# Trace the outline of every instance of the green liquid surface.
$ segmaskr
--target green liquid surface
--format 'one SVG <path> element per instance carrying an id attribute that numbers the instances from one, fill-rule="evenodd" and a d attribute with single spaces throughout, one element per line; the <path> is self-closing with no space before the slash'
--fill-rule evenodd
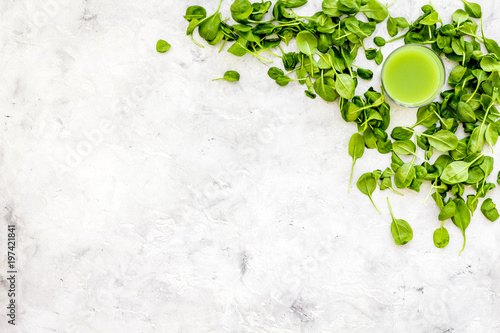
<path id="1" fill-rule="evenodd" d="M 431 101 L 438 95 L 443 84 L 444 76 L 444 69 L 441 61 L 437 55 L 431 50 L 425 47 L 416 45 L 409 45 L 396 50 L 389 56 L 384 64 L 382 75 L 382 82 L 385 90 L 394 101 L 407 106 L 417 106 L 425 104 Z"/>

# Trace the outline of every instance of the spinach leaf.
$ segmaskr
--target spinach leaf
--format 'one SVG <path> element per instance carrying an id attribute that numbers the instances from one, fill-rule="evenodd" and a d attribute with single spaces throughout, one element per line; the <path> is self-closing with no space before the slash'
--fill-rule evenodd
<path id="1" fill-rule="evenodd" d="M 448 80 L 448 83 L 453 86 L 459 84 L 464 76 L 467 70 L 467 68 L 463 66 L 459 65 L 458 65 L 454 67 L 450 73 Z"/>
<path id="2" fill-rule="evenodd" d="M 394 127 L 391 133 L 391 137 L 395 140 L 409 140 L 413 136 L 413 132 L 409 130 L 404 127 L 399 126 L 395 126 L 397 127 Z"/>
<path id="3" fill-rule="evenodd" d="M 221 80 L 232 81 L 239 81 L 240 77 L 240 74 L 236 71 L 226 71 L 223 77 L 221 78 L 211 80 L 214 81 Z"/>
<path id="4" fill-rule="evenodd" d="M 350 75 L 346 74 L 338 74 L 337 79 L 335 83 L 335 88 L 337 92 L 342 98 L 346 99 L 350 99 L 354 97 L 355 91 L 355 83 L 353 79 Z"/>
<path id="5" fill-rule="evenodd" d="M 375 61 L 377 65 L 381 65 L 381 64 L 383 61 L 383 55 L 380 49 L 377 52 L 375 57 Z"/>
<path id="6" fill-rule="evenodd" d="M 461 100 L 458 104 L 457 110 L 457 114 L 460 121 L 466 123 L 474 123 L 476 120 L 476 116 L 474 111 L 471 106 L 471 104 L 468 104 L 462 101 Z"/>
<path id="7" fill-rule="evenodd" d="M 402 189 L 408 187 L 412 182 L 416 175 L 416 172 L 414 166 L 414 164 L 415 156 L 411 162 L 409 162 L 405 163 L 398 168 L 396 172 L 394 180 L 396 187 Z"/>
<path id="8" fill-rule="evenodd" d="M 439 119 L 437 115 L 437 110 L 436 105 L 435 103 L 431 103 L 426 105 L 419 108 L 417 112 L 417 122 L 411 127 L 414 127 L 418 125 L 421 125 L 426 127 L 430 127 L 435 124 Z"/>
<path id="9" fill-rule="evenodd" d="M 488 124 L 485 133 L 485 139 L 491 148 L 493 154 L 493 148 L 496 144 L 499 136 L 498 131 L 493 124 Z"/>
<path id="10" fill-rule="evenodd" d="M 440 178 L 444 183 L 449 184 L 455 184 L 459 183 L 464 182 L 468 179 L 469 173 L 468 175 L 468 170 L 471 164 L 461 161 L 455 161 L 446 166 L 442 173 Z"/>
<path id="11" fill-rule="evenodd" d="M 281 0 L 285 8 L 294 8 L 302 6 L 307 3 L 307 0 Z"/>
<path id="12" fill-rule="evenodd" d="M 434 25 L 439 22 L 441 21 L 437 12 L 436 11 L 432 11 L 432 12 L 423 18 L 419 23 L 423 25 Z"/>
<path id="13" fill-rule="evenodd" d="M 292 52 L 290 52 L 283 55 L 282 59 L 285 70 L 290 71 L 294 69 L 299 62 L 299 60 L 298 53 Z"/>
<path id="14" fill-rule="evenodd" d="M 370 49 L 366 49 L 365 51 L 365 55 L 368 60 L 372 60 L 376 58 L 377 54 L 377 49 L 373 49 L 374 48 Z"/>
<path id="15" fill-rule="evenodd" d="M 372 196 L 372 195 L 376 188 L 377 183 L 375 178 L 371 172 L 363 174 L 359 179 L 358 178 L 357 185 L 358 189 L 364 194 L 368 196 L 373 205 L 378 212 L 380 213 L 380 212 L 373 201 Z"/>
<path id="16" fill-rule="evenodd" d="M 218 8 L 216 12 L 212 15 L 202 20 L 199 26 L 199 35 L 207 41 L 213 41 L 217 36 L 219 32 L 221 25 L 222 21 L 220 11 L 219 13 L 222 2 L 221 0 Z"/>
<path id="17" fill-rule="evenodd" d="M 461 0 L 464 2 L 465 10 L 470 16 L 476 18 L 481 18 L 482 16 L 481 6 L 476 3 L 469 2 L 465 0 Z"/>
<path id="18" fill-rule="evenodd" d="M 276 67 L 271 67 L 270 69 L 269 67 L 268 73 L 267 71 L 269 77 L 274 80 L 277 80 L 277 78 L 284 75 L 284 71 Z"/>
<path id="19" fill-rule="evenodd" d="M 386 42 L 386 40 L 384 38 L 380 37 L 375 37 L 374 40 L 375 45 L 379 46 L 377 47 L 381 47 L 385 46 Z"/>
<path id="20" fill-rule="evenodd" d="M 442 226 L 441 227 L 435 230 L 433 234 L 433 238 L 434 244 L 437 248 L 442 248 L 446 247 L 449 243 L 450 236 L 448 230 Z"/>
<path id="21" fill-rule="evenodd" d="M 235 0 L 231 6 L 230 9 L 232 18 L 237 22 L 243 23 L 246 22 L 249 17 L 253 12 L 254 9 L 252 5 L 249 0 Z"/>
<path id="22" fill-rule="evenodd" d="M 391 225 L 391 232 L 394 239 L 396 245 L 403 245 L 407 243 L 412 240 L 413 236 L 413 231 L 410 225 L 405 220 L 401 219 L 396 219 L 394 216 L 391 205 L 390 206 L 389 198 L 387 198 L 388 205 L 389 207 L 392 220 Z"/>
<path id="23" fill-rule="evenodd" d="M 205 18 L 207 14 L 205 8 L 195 5 L 196 6 L 191 6 L 186 9 L 186 13 L 184 17 L 187 21 L 190 21 L 194 19 L 200 21 Z"/>
<path id="24" fill-rule="evenodd" d="M 318 43 L 317 39 L 311 32 L 307 31 L 301 31 L 301 32 L 297 34 L 296 39 L 297 46 L 300 51 L 301 52 L 309 56 L 316 54 Z"/>
<path id="25" fill-rule="evenodd" d="M 365 80 L 369 80 L 373 78 L 373 72 L 371 70 L 367 69 L 358 68 L 357 71 L 359 77 Z"/>
<path id="26" fill-rule="evenodd" d="M 458 26 L 459 26 L 463 23 L 469 18 L 469 14 L 465 11 L 461 9 L 457 9 L 452 15 L 452 19 L 454 23 Z"/>
<path id="27" fill-rule="evenodd" d="M 338 0 L 337 5 L 338 8 L 342 13 L 347 14 L 355 14 L 359 12 L 361 5 L 361 0 Z"/>
<path id="28" fill-rule="evenodd" d="M 398 31 L 398 29 L 396 21 L 389 15 L 387 22 L 387 29 L 389 36 L 393 37 L 397 35 Z"/>
<path id="29" fill-rule="evenodd" d="M 362 157 L 364 153 L 365 145 L 364 139 L 362 135 L 358 133 L 354 133 L 351 137 L 349 143 L 349 147 L 348 151 L 350 156 L 351 156 L 353 161 L 352 164 L 351 172 L 349 186 L 349 191 L 351 187 L 353 174 L 355 163 L 358 159 Z"/>
<path id="30" fill-rule="evenodd" d="M 256 3 L 252 3 L 252 4 L 253 9 L 251 17 L 249 18 L 255 21 L 261 21 L 263 17 L 269 10 L 272 4 L 271 1 L 264 1 L 266 2 Z"/>
<path id="31" fill-rule="evenodd" d="M 334 102 L 337 98 L 337 94 L 335 90 L 335 82 L 333 78 L 326 76 L 322 76 L 317 79 L 314 83 L 314 91 L 324 100 L 328 102 Z"/>
<path id="32" fill-rule="evenodd" d="M 288 85 L 291 80 L 288 76 L 284 75 L 281 75 L 276 78 L 276 83 L 281 86 L 285 86 Z"/>
<path id="33" fill-rule="evenodd" d="M 401 140 L 399 141 L 395 141 L 392 146 L 393 148 L 394 153 L 398 154 L 399 155 L 415 155 L 416 151 L 416 147 L 414 143 L 412 141 L 408 140 Z"/>
<path id="34" fill-rule="evenodd" d="M 336 18 L 342 16 L 343 14 L 338 8 L 338 1 L 336 0 L 323 0 L 322 6 L 323 12 L 327 15 L 331 17 L 335 17 Z"/>
<path id="35" fill-rule="evenodd" d="M 249 52 L 246 45 L 247 45 L 248 41 L 242 37 L 241 37 L 226 51 L 234 55 L 239 57 L 243 56 Z"/>
<path id="36" fill-rule="evenodd" d="M 436 133 L 432 135 L 424 135 L 427 137 L 429 144 L 439 151 L 446 152 L 451 151 L 457 148 L 458 144 L 458 139 L 455 134 L 447 130 L 441 130 Z"/>
<path id="37" fill-rule="evenodd" d="M 470 223 L 471 219 L 471 213 L 464 200 L 460 198 L 453 199 L 456 205 L 456 214 L 452 218 L 453 223 L 461 230 L 464 238 L 463 246 L 459 254 L 462 252 L 465 247 L 466 243 L 466 239 L 465 232 L 466 229 Z"/>
<path id="38" fill-rule="evenodd" d="M 160 40 L 162 39 L 158 40 L 157 45 L 156 43 L 156 48 L 157 52 L 162 53 L 164 53 L 170 50 L 171 46 L 169 43 L 164 40 Z"/>
<path id="39" fill-rule="evenodd" d="M 385 20 L 388 16 L 388 12 L 387 7 L 376 0 L 369 0 L 365 5 L 361 7 L 360 11 L 363 12 L 368 19 L 371 19 L 378 23 L 379 23 Z"/>
<path id="40" fill-rule="evenodd" d="M 479 127 L 475 127 L 470 137 L 469 143 L 468 146 L 468 154 L 480 153 L 483 149 L 483 148 L 485 141 L 485 129 L 484 127 L 478 126 Z"/>
<path id="41" fill-rule="evenodd" d="M 396 36 L 398 32 L 398 28 L 406 28 L 410 26 L 410 25 L 404 17 L 396 17 L 394 18 L 389 15 L 387 21 L 387 28 L 388 34 L 392 37 Z"/>
<path id="42" fill-rule="evenodd" d="M 486 218 L 491 221 L 496 221 L 499 217 L 500 216 L 495 204 L 493 202 L 491 198 L 489 198 L 485 200 L 481 206 L 481 211 Z"/>
<path id="43" fill-rule="evenodd" d="M 467 199 L 466 204 L 469 209 L 470 210 L 472 215 L 476 211 L 478 202 L 478 197 L 474 195 L 467 195 Z"/>
<path id="44" fill-rule="evenodd" d="M 449 219 L 456 215 L 457 211 L 457 207 L 455 201 L 450 201 L 443 207 L 442 207 L 440 212 L 438 216 L 438 219 L 441 221 L 445 221 L 443 220 Z"/>

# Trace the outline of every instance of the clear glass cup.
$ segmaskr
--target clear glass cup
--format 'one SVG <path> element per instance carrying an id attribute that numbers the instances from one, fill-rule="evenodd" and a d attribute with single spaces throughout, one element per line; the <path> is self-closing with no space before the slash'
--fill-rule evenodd
<path id="1" fill-rule="evenodd" d="M 420 107 L 431 102 L 439 95 L 444 84 L 446 76 L 444 64 L 442 60 L 436 52 L 425 46 L 418 44 L 408 44 L 395 49 L 386 59 L 382 67 L 382 71 L 381 80 L 384 91 L 395 103 L 407 107 Z"/>

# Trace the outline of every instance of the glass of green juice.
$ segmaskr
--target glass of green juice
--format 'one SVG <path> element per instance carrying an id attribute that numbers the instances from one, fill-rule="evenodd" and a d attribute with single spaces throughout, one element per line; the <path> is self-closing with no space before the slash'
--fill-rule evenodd
<path id="1" fill-rule="evenodd" d="M 422 45 L 414 44 L 410 44 L 399 47 L 388 56 L 383 65 L 381 79 L 383 88 L 385 92 L 394 102 L 403 106 L 412 107 L 419 107 L 431 102 L 438 96 L 445 81 L 445 70 L 443 62 L 437 53 L 431 49 Z"/>

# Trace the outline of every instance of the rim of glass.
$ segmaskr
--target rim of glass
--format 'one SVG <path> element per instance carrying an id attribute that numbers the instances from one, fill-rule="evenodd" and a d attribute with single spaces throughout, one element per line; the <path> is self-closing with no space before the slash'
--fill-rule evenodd
<path id="1" fill-rule="evenodd" d="M 421 107 L 433 102 L 440 94 L 443 87 L 446 81 L 446 69 L 443 61 L 441 57 L 433 49 L 421 44 L 411 43 L 413 44 L 407 44 L 400 46 L 393 50 L 385 60 L 382 66 L 381 75 L 381 82 L 384 93 L 395 103 L 401 106 L 411 108 L 416 108 Z M 390 93 L 386 89 L 384 83 L 383 75 L 386 64 L 392 55 L 397 51 L 408 46 L 415 46 L 424 48 L 429 51 L 435 55 L 438 60 L 439 58 L 438 66 L 440 65 L 443 70 L 443 74 L 442 83 L 434 94 L 434 95 L 430 96 L 428 100 L 420 104 L 406 104 L 393 98 Z"/>

